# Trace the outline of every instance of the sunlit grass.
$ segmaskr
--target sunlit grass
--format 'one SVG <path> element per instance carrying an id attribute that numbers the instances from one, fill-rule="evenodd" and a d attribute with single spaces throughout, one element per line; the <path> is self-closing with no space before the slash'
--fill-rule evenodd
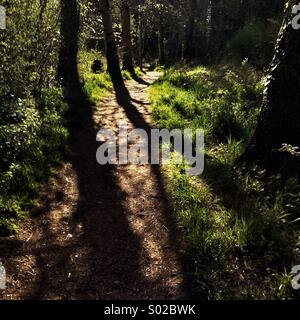
<path id="1" fill-rule="evenodd" d="M 299 194 L 300 187 L 296 180 L 287 182 L 285 186 L 281 185 L 281 176 L 266 177 L 263 170 L 254 167 L 252 171 L 245 172 L 236 165 L 236 160 L 243 151 L 255 127 L 262 100 L 262 83 L 257 72 L 244 65 L 239 69 L 222 66 L 213 68 L 199 67 L 192 69 L 186 68 L 165 70 L 162 76 L 152 87 L 150 92 L 155 125 L 160 128 L 179 129 L 190 128 L 194 129 L 203 128 L 206 134 L 205 163 L 204 175 L 197 177 L 186 176 L 184 165 L 171 164 L 164 167 L 168 180 L 168 189 L 173 198 L 177 218 L 189 266 L 195 277 L 195 292 L 204 299 L 271 299 L 275 298 L 284 299 L 294 296 L 290 286 L 288 271 L 296 248 L 299 232 L 291 222 L 290 214 L 294 217 L 300 206 L 296 199 Z"/>
<path id="2" fill-rule="evenodd" d="M 97 52 L 92 51 L 90 52 L 81 52 L 80 57 L 79 69 L 84 85 L 84 89 L 89 100 L 91 104 L 95 105 L 97 103 L 104 97 L 105 97 L 112 88 L 112 83 L 109 75 L 106 70 L 106 66 L 104 58 L 100 56 Z M 91 69 L 92 64 L 95 59 L 101 60 L 104 67 L 102 71 L 98 73 L 93 73 Z"/>

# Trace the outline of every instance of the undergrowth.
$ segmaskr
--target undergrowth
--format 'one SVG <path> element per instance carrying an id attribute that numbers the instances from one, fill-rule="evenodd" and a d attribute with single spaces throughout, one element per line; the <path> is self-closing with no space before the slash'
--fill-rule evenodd
<path id="1" fill-rule="evenodd" d="M 80 55 L 79 69 L 83 88 L 83 93 L 72 91 L 68 93 L 57 83 L 52 83 L 48 87 L 44 87 L 38 94 L 32 93 L 25 97 L 15 99 L 13 104 L 4 104 L 0 112 L 0 151 L 1 155 L 0 164 L 0 237 L 10 235 L 15 232 L 18 220 L 25 218 L 39 203 L 38 198 L 43 187 L 55 173 L 63 158 L 70 135 L 70 121 L 79 118 L 79 123 L 82 115 L 89 113 L 84 109 L 88 104 L 93 105 L 103 98 L 112 87 L 109 75 L 104 71 L 98 74 L 91 73 L 91 65 L 97 54 L 93 52 L 87 53 L 83 51 Z M 70 101 L 66 98 L 67 94 L 73 97 L 71 104 L 77 104 L 71 106 Z"/>
<path id="2" fill-rule="evenodd" d="M 168 189 L 174 200 L 174 205 L 179 226 L 190 272 L 195 276 L 195 294 L 203 299 L 283 299 L 296 298 L 296 292 L 291 289 L 291 277 L 290 272 L 293 265 L 299 264 L 299 235 L 300 183 L 297 177 L 286 180 L 279 174 L 266 176 L 265 171 L 257 167 L 246 172 L 235 165 L 235 161 L 242 152 L 254 130 L 262 101 L 263 88 L 260 74 L 244 63 L 240 68 L 232 68 L 224 66 L 190 68 L 186 67 L 167 69 L 151 90 L 151 98 L 156 127 L 173 129 L 178 128 L 203 128 L 206 134 L 205 167 L 203 176 L 193 177 L 185 175 L 182 165 L 172 164 L 164 167 L 169 181 Z"/>
<path id="3" fill-rule="evenodd" d="M 55 168 L 60 161 L 66 144 L 68 139 L 68 133 L 66 120 L 65 116 L 69 106 L 64 102 L 63 92 L 59 85 L 55 87 L 43 88 L 38 98 L 29 97 L 25 99 L 19 99 L 14 106 L 14 110 L 6 120 L 1 116 L 0 133 L 0 152 L 2 156 L 0 162 L 0 236 L 5 236 L 16 230 L 16 221 L 21 218 L 25 217 L 30 209 L 37 204 L 35 200 L 39 193 L 41 187 L 55 171 Z"/>
<path id="4" fill-rule="evenodd" d="M 107 71 L 104 69 L 98 73 L 93 73 L 91 69 L 92 64 L 95 59 L 98 59 L 102 61 L 103 66 L 105 66 L 104 59 L 100 56 L 99 58 L 99 53 L 93 51 L 87 52 L 85 51 L 80 53 L 79 60 L 79 68 L 80 74 L 83 80 L 84 89 L 85 93 L 88 98 L 90 103 L 94 105 L 102 99 L 108 92 L 108 91 L 112 89 L 112 85 L 110 77 Z"/>

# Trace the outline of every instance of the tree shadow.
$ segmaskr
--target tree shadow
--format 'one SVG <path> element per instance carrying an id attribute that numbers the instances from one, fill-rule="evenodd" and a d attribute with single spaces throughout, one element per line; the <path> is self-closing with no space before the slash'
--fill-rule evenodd
<path id="1" fill-rule="evenodd" d="M 135 72 L 131 74 L 132 79 L 136 82 L 140 84 L 149 86 L 150 84 L 150 83 L 146 81 L 142 78 L 140 77 L 139 77 Z"/>
<path id="2" fill-rule="evenodd" d="M 225 208 L 229 210 L 234 210 L 238 214 L 242 206 L 245 205 L 248 196 L 241 184 L 241 181 L 238 180 L 237 172 L 233 166 L 220 163 L 220 162 L 213 158 L 206 156 L 205 163 L 205 169 L 201 177 L 207 182 L 212 189 L 214 193 L 222 200 L 222 204 Z"/>
<path id="3" fill-rule="evenodd" d="M 275 180 L 266 173 L 257 174 L 257 170 L 246 172 L 243 168 L 228 164 L 224 164 L 215 158 L 206 159 L 206 168 L 202 177 L 209 186 L 213 195 L 217 197 L 221 206 L 225 208 L 230 213 L 233 223 L 238 219 L 245 222 L 248 228 L 247 241 L 245 245 L 244 250 L 240 252 L 242 260 L 246 255 L 251 258 L 251 263 L 262 275 L 266 269 L 271 267 L 279 272 L 284 272 L 286 266 L 293 262 L 294 257 L 291 248 L 296 247 L 296 240 L 288 233 L 287 224 L 277 217 L 283 213 L 276 210 L 276 198 L 281 187 L 284 186 L 284 178 L 275 178 Z M 297 213 L 290 210 L 290 214 L 286 219 L 291 221 L 300 217 Z M 263 183 L 263 187 L 245 187 L 252 182 L 248 179 L 253 179 L 253 183 Z M 264 258 L 268 255 L 272 256 L 271 261 Z"/>
<path id="4" fill-rule="evenodd" d="M 99 145 L 96 141 L 96 136 L 99 129 L 93 118 L 93 109 L 89 105 L 82 89 L 68 87 L 65 91 L 65 97 L 72 109 L 71 114 L 75 115 L 70 123 L 70 149 L 66 159 L 70 167 L 63 177 L 58 178 L 55 188 L 55 196 L 49 194 L 50 199 L 46 200 L 44 209 L 35 217 L 39 235 L 37 239 L 27 242 L 15 242 L 10 245 L 11 250 L 7 250 L 0 255 L 7 259 L 7 273 L 17 275 L 19 271 L 15 269 L 14 258 L 31 256 L 35 263 L 36 277 L 30 280 L 30 272 L 22 275 L 26 288 L 22 288 L 18 296 L 22 299 L 30 300 L 59 299 L 117 300 L 122 299 L 166 299 L 169 295 L 168 290 L 162 278 L 148 279 L 141 268 L 141 256 L 145 260 L 150 260 L 143 248 L 140 237 L 132 230 L 124 205 L 127 195 L 120 186 L 116 174 L 116 166 L 112 165 L 101 166 L 97 164 L 95 156 Z M 164 208 L 164 219 L 163 223 L 167 230 L 170 244 L 177 253 L 177 232 L 170 202 L 165 189 L 159 166 L 152 166 L 152 171 L 161 194 Z M 117 100 L 124 109 L 128 118 L 136 128 L 144 128 L 148 133 L 151 128 L 143 119 L 136 109 L 131 103 L 129 94 L 126 87 L 116 88 Z M 68 188 L 64 182 L 64 178 L 71 178 L 72 182 L 77 189 L 76 204 L 69 199 Z M 53 227 L 50 215 L 57 211 L 57 226 Z M 67 216 L 59 216 L 66 207 L 70 211 Z"/>
<path id="5" fill-rule="evenodd" d="M 172 200 L 166 189 L 166 179 L 163 174 L 160 165 L 151 165 L 151 171 L 155 179 L 155 183 L 160 191 L 161 197 L 163 204 L 163 210 L 164 220 L 162 223 L 167 226 L 169 242 L 179 258 L 183 271 L 184 269 L 183 282 L 183 288 L 188 297 L 192 297 L 192 277 L 189 275 L 188 268 L 185 257 L 180 254 L 178 250 L 179 246 L 179 231 L 177 227 L 176 218 L 174 214 L 174 210 Z M 121 84 L 115 84 L 114 88 L 118 104 L 123 107 L 127 117 L 135 129 L 143 129 L 147 133 L 148 139 L 148 147 L 149 161 L 151 156 L 151 130 L 154 129 L 144 118 L 132 101 L 140 103 L 137 100 L 133 99 L 125 85 Z"/>
<path id="6" fill-rule="evenodd" d="M 40 272 L 39 280 L 33 293 L 25 298 L 34 299 L 42 299 L 50 294 L 55 294 L 64 298 L 87 299 L 112 299 L 125 298 L 124 293 L 134 296 L 138 286 L 142 283 L 145 287 L 149 287 L 147 281 L 141 273 L 139 264 L 142 247 L 139 238 L 130 228 L 123 206 L 126 196 L 120 188 L 115 174 L 116 168 L 112 165 L 101 166 L 97 164 L 95 154 L 99 145 L 96 141 L 97 130 L 93 117 L 92 109 L 86 105 L 81 105 L 80 108 L 84 108 L 85 115 L 78 131 L 78 124 L 70 128 L 71 134 L 70 153 L 69 160 L 77 176 L 79 198 L 74 211 L 71 215 L 69 223 L 70 227 L 70 233 L 74 239 L 67 247 L 63 246 L 52 251 L 48 246 L 38 258 L 38 268 Z M 44 233 L 47 239 L 53 238 L 50 226 L 44 225 Z M 78 257 L 76 263 L 71 262 L 74 255 Z M 72 275 L 69 280 L 67 274 Z M 61 279 L 63 274 L 66 279 Z"/>
<path id="7" fill-rule="evenodd" d="M 131 97 L 131 101 L 138 104 L 143 105 L 148 105 L 148 106 L 152 104 L 148 102 L 146 102 L 132 98 Z"/>

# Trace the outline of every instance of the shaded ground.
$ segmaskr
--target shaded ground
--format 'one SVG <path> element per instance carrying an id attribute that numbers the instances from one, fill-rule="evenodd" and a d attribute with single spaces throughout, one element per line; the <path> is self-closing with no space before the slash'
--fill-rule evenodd
<path id="1" fill-rule="evenodd" d="M 172 216 L 159 167 L 147 165 L 101 166 L 96 163 L 95 156 L 99 144 L 96 140 L 97 131 L 103 127 L 116 129 L 120 121 L 126 122 L 128 126 L 150 130 L 150 115 L 147 89 L 150 84 L 157 79 L 158 73 L 149 71 L 143 79 L 127 82 L 128 93 L 125 88 L 116 88 L 116 97 L 113 93 L 101 102 L 73 139 L 68 161 L 63 165 L 58 175 L 45 192 L 45 206 L 36 217 L 23 222 L 16 237 L 0 241 L 0 258 L 7 270 L 7 289 L 0 298 L 5 299 L 178 299 L 185 298 L 185 281 L 176 246 L 175 230 Z"/>

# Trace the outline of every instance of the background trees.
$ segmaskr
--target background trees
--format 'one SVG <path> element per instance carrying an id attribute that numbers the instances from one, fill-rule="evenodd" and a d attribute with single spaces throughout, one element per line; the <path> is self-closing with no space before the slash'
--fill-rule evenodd
<path id="1" fill-rule="evenodd" d="M 141 58 L 163 64 L 170 65 L 175 62 L 184 60 L 188 61 L 195 60 L 206 63 L 212 63 L 232 59 L 241 61 L 245 59 L 257 67 L 262 68 L 268 65 L 272 58 L 274 45 L 282 20 L 283 10 L 285 1 L 281 0 L 272 1 L 216 0 L 199 0 L 195 1 L 185 0 L 161 0 L 157 1 L 143 0 L 131 0 L 125 1 L 110 0 L 112 15 L 112 23 L 116 44 L 125 69 L 132 69 L 131 59 L 136 65 L 140 65 Z M 88 43 L 90 48 L 96 48 L 104 50 L 102 18 L 99 21 L 99 3 L 95 0 L 84 0 L 81 4 L 84 8 L 82 31 L 82 38 L 89 38 Z M 128 49 L 131 43 L 132 50 Z M 129 55 L 132 51 L 132 59 Z"/>

